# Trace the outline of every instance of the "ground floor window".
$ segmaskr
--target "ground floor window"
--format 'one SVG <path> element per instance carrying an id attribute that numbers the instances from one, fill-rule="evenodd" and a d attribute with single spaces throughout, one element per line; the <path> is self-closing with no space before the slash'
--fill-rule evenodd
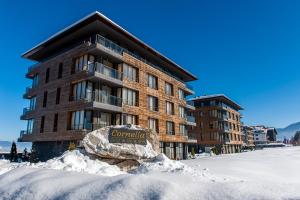
<path id="1" fill-rule="evenodd" d="M 73 130 L 77 130 L 86 128 L 87 129 L 91 129 L 89 128 L 91 125 L 92 115 L 91 111 L 87 111 L 81 110 L 79 111 L 75 111 L 71 113 L 71 129 Z"/>

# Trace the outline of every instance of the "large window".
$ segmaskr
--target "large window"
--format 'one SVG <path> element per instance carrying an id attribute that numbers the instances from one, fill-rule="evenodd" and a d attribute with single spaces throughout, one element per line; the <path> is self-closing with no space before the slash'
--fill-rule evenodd
<path id="1" fill-rule="evenodd" d="M 29 110 L 34 110 L 36 106 L 36 97 L 32 97 L 30 100 L 30 103 Z"/>
<path id="2" fill-rule="evenodd" d="M 176 153 L 176 159 L 178 160 L 182 160 L 183 158 L 183 144 L 181 143 L 175 143 Z"/>
<path id="3" fill-rule="evenodd" d="M 151 96 L 149 95 L 147 99 L 148 109 L 151 111 L 156 111 L 160 110 L 158 108 L 158 98 L 153 96 Z"/>
<path id="4" fill-rule="evenodd" d="M 71 117 L 71 129 L 74 130 L 82 129 L 87 128 L 88 130 L 91 126 L 91 122 L 92 118 L 91 111 L 87 111 L 81 110 L 80 111 L 76 111 L 72 112 Z"/>
<path id="5" fill-rule="evenodd" d="M 166 124 L 166 134 L 173 135 L 175 135 L 175 131 L 174 122 L 167 121 Z"/>
<path id="6" fill-rule="evenodd" d="M 173 85 L 167 82 L 165 84 L 165 93 L 168 95 L 173 96 Z"/>
<path id="7" fill-rule="evenodd" d="M 152 88 L 153 89 L 158 89 L 158 78 L 156 76 L 149 74 L 148 75 L 148 79 L 147 77 L 148 83 L 148 87 Z"/>
<path id="8" fill-rule="evenodd" d="M 96 127 L 96 129 L 112 125 L 112 117 L 111 113 L 99 112 L 95 112 L 94 115 L 94 130 Z"/>
<path id="9" fill-rule="evenodd" d="M 87 81 L 81 81 L 83 82 L 79 82 L 73 85 L 73 92 L 72 90 L 73 96 L 73 100 L 77 100 L 84 99 L 86 98 L 90 100 L 92 97 L 92 87 L 93 87 L 91 82 Z"/>
<path id="10" fill-rule="evenodd" d="M 174 103 L 166 101 L 166 113 L 169 115 L 174 115 Z"/>
<path id="11" fill-rule="evenodd" d="M 125 63 L 123 65 L 123 73 L 124 77 L 125 77 L 130 80 L 133 81 L 138 82 L 138 69 Z"/>
<path id="12" fill-rule="evenodd" d="M 130 124 L 137 125 L 137 117 L 136 115 L 126 114 L 121 115 L 123 116 L 123 123 L 121 124 L 127 125 L 125 124 Z"/>
<path id="13" fill-rule="evenodd" d="M 41 118 L 40 129 L 40 133 L 43 133 L 44 131 L 45 117 L 46 116 L 42 116 Z"/>
<path id="14" fill-rule="evenodd" d="M 185 98 L 184 91 L 182 89 L 178 89 L 178 97 L 180 100 L 184 100 Z"/>
<path id="15" fill-rule="evenodd" d="M 159 132 L 158 125 L 158 120 L 153 118 L 149 118 L 148 121 L 148 127 L 152 130 L 158 133 Z"/>
<path id="16" fill-rule="evenodd" d="M 123 102 L 125 105 L 136 106 L 137 104 L 137 91 L 132 90 L 127 88 L 123 88 L 123 95 L 122 100 L 123 98 Z"/>
<path id="17" fill-rule="evenodd" d="M 179 117 L 181 118 L 185 118 L 186 117 L 185 108 L 183 106 L 179 106 Z"/>
<path id="18" fill-rule="evenodd" d="M 92 71 L 94 70 L 93 67 L 91 68 L 88 66 L 92 63 L 94 63 L 95 59 L 95 57 L 91 55 L 83 55 L 83 56 L 76 58 L 75 63 L 75 72 L 79 72 L 84 70 L 88 70 Z"/>
<path id="19" fill-rule="evenodd" d="M 34 120 L 35 119 L 29 119 L 27 122 L 27 133 L 30 134 L 31 134 L 33 130 Z"/>
<path id="20" fill-rule="evenodd" d="M 185 125 L 183 124 L 179 124 L 179 131 L 180 135 L 187 136 L 187 129 Z"/>

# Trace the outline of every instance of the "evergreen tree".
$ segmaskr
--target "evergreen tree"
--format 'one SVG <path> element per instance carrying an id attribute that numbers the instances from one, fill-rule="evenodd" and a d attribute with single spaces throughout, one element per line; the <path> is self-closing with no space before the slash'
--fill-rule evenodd
<path id="1" fill-rule="evenodd" d="M 23 161 L 27 162 L 28 160 L 29 162 L 29 155 L 26 147 L 23 152 L 22 157 Z"/>
<path id="2" fill-rule="evenodd" d="M 30 163 L 37 163 L 38 162 L 37 155 L 37 154 L 34 148 L 33 149 L 32 147 L 31 152 L 29 159 Z"/>
<path id="3" fill-rule="evenodd" d="M 17 156 L 18 158 L 16 143 L 13 141 L 11 148 L 10 155 L 10 161 L 12 162 L 16 162 L 17 160 Z"/>
<path id="4" fill-rule="evenodd" d="M 69 145 L 68 150 L 71 151 L 76 149 L 76 146 L 74 142 L 70 142 Z"/>
<path id="5" fill-rule="evenodd" d="M 191 154 L 194 158 L 195 154 L 195 150 L 193 146 L 191 150 Z"/>

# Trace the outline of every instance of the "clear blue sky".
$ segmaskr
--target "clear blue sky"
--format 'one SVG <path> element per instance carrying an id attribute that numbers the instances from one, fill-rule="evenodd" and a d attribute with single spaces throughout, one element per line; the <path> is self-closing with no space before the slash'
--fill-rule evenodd
<path id="1" fill-rule="evenodd" d="M 198 95 L 206 94 L 223 93 L 235 100 L 245 108 L 243 112 L 245 124 L 265 124 L 271 126 L 281 127 L 300 120 L 300 1 L 254 1 L 250 0 L 232 1 L 215 1 L 211 0 L 203 1 L 163 1 L 159 0 L 143 1 L 119 1 L 115 0 L 97 1 L 90 0 L 70 1 L 52 1 L 2 1 L 0 8 L 0 55 L 1 59 L 0 88 L 0 140 L 11 140 L 17 138 L 21 129 L 25 129 L 26 123 L 19 119 L 23 108 L 29 105 L 28 101 L 22 99 L 22 95 L 31 82 L 25 79 L 24 74 L 32 63 L 19 57 L 22 53 L 66 26 L 94 11 L 98 10 L 129 31 L 162 53 L 198 76 L 200 80 L 192 84 Z"/>

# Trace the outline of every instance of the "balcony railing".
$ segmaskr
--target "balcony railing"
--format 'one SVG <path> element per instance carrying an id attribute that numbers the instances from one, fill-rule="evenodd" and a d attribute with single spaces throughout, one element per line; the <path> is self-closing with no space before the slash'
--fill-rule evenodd
<path id="1" fill-rule="evenodd" d="M 90 130 L 88 131 L 96 130 L 107 126 L 111 126 L 109 124 L 104 122 L 99 122 L 101 123 L 89 123 L 77 124 L 73 124 L 69 127 L 71 127 L 71 130 Z"/>
<path id="2" fill-rule="evenodd" d="M 186 101 L 187 105 L 193 106 L 194 108 L 194 101 Z"/>
<path id="3" fill-rule="evenodd" d="M 114 42 L 106 38 L 101 35 L 97 34 L 96 37 L 96 42 L 109 49 L 118 54 L 123 55 L 123 51 L 124 52 L 137 59 L 159 70 L 163 72 L 176 79 L 177 80 L 183 82 L 179 78 L 173 75 L 172 72 L 166 70 L 165 71 L 163 67 L 156 65 L 137 54 L 130 51 L 125 48 L 120 46 Z M 191 90 L 193 90 L 191 86 L 185 86 Z"/>
<path id="4" fill-rule="evenodd" d="M 37 68 L 40 63 L 37 63 L 29 67 L 28 68 L 28 73 L 30 73 L 33 69 Z"/>
<path id="5" fill-rule="evenodd" d="M 116 70 L 101 63 L 95 62 L 96 63 L 92 63 L 88 64 L 88 66 L 87 70 L 90 72 L 96 72 L 104 75 L 115 79 L 122 80 L 123 78 L 123 77 L 122 73 L 117 70 Z"/>
<path id="6" fill-rule="evenodd" d="M 26 135 L 32 134 L 32 130 L 21 130 L 20 133 L 20 138 L 21 138 Z"/>
<path id="7" fill-rule="evenodd" d="M 23 115 L 25 115 L 30 112 L 34 110 L 33 108 L 27 107 L 25 108 L 23 108 Z"/>
<path id="8" fill-rule="evenodd" d="M 196 123 L 195 118 L 194 116 L 188 116 L 187 114 L 186 119 L 188 122 Z"/>
<path id="9" fill-rule="evenodd" d="M 93 101 L 106 104 L 117 106 L 121 107 L 122 105 L 122 98 L 119 98 L 119 97 L 107 94 L 103 91 L 95 91 L 91 92 L 87 91 L 85 95 L 86 96 L 72 96 L 70 99 L 74 101 L 79 100 L 84 100 L 88 102 L 93 102 Z"/>

